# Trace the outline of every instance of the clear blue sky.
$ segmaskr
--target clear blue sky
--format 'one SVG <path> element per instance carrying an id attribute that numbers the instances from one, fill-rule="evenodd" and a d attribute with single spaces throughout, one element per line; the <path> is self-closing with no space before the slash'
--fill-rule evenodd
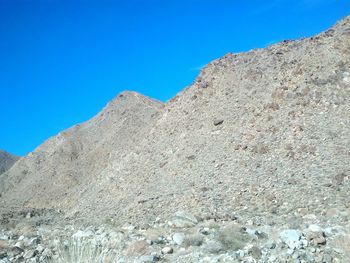
<path id="1" fill-rule="evenodd" d="M 344 16 L 350 13 L 350 0 L 231 0 L 119 0 L 110 1 L 98 0 L 94 1 L 54 0 L 0 0 L 0 111 L 1 115 L 0 140 L 0 148 L 19 155 L 23 155 L 31 151 L 49 137 L 77 123 L 87 120 L 97 113 L 106 103 L 123 90 L 133 90 L 165 102 L 179 91 L 191 83 L 203 65 L 229 52 L 239 52 L 261 47 L 286 39 L 294 39 L 314 34 L 326 29 Z"/>

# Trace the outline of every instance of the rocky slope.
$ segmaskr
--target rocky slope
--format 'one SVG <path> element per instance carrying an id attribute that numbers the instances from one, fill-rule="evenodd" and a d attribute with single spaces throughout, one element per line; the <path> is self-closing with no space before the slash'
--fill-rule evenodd
<path id="1" fill-rule="evenodd" d="M 309 212 L 320 214 L 334 207 L 348 212 L 349 171 L 350 121 L 349 89 L 350 79 L 350 22 L 348 17 L 329 30 L 314 37 L 295 41 L 287 41 L 262 49 L 240 54 L 229 54 L 211 63 L 204 68 L 193 85 L 187 88 L 166 104 L 161 115 L 145 138 L 127 157 L 115 162 L 110 162 L 101 174 L 100 184 L 93 191 L 81 195 L 82 201 L 75 206 L 75 211 L 80 211 L 83 217 L 89 217 L 94 206 L 98 214 L 121 220 L 135 222 L 162 216 L 167 217 L 180 207 L 190 211 L 201 217 L 223 217 L 237 212 L 248 217 L 254 215 L 265 221 L 271 215 L 293 218 L 297 209 L 306 208 Z"/>
<path id="2" fill-rule="evenodd" d="M 20 157 L 13 155 L 5 151 L 0 150 L 0 174 L 4 173 L 6 171 L 12 167 L 13 165 Z"/>
<path id="3" fill-rule="evenodd" d="M 135 93 L 122 93 L 97 116 L 50 139 L 29 155 L 23 158 L 0 177 L 1 202 L 4 222 L 14 222 L 14 212 L 23 208 L 56 208 L 59 213 L 53 217 L 59 220 L 106 223 L 118 227 L 129 222 L 143 233 L 130 233 L 126 240 L 145 240 L 149 246 L 155 243 L 141 231 L 146 223 L 151 224 L 148 228 L 159 228 L 166 233 L 157 234 L 157 238 L 170 237 L 154 247 L 158 254 L 167 246 L 180 253 L 190 253 L 188 258 L 169 258 L 170 262 L 197 262 L 208 256 L 208 262 L 225 261 L 220 256 L 229 253 L 228 262 L 344 262 L 349 253 L 350 187 L 350 103 L 350 17 L 346 17 L 330 29 L 316 36 L 295 41 L 287 40 L 267 48 L 238 54 L 229 54 L 208 64 L 193 83 L 164 105 Z M 237 224 L 234 231 L 246 234 L 252 229 L 266 233 L 267 242 L 256 242 L 249 237 L 238 247 L 226 246 L 225 226 L 232 223 Z M 186 235 L 201 231 L 210 222 L 217 222 L 218 227 L 209 227 L 209 237 L 201 237 L 201 243 L 186 245 L 183 251 L 173 243 L 173 228 L 187 229 Z M 129 244 L 127 241 L 120 249 L 127 256 L 124 262 L 134 262 L 127 254 Z M 185 210 L 191 216 L 175 216 L 175 221 L 169 218 L 179 210 Z M 271 252 L 270 242 L 277 242 L 277 251 Z M 191 225 L 177 225 L 179 219 Z M 248 259 L 252 254 L 259 255 L 258 259 Z M 206 249 L 212 245 L 215 251 Z M 318 233 L 310 236 L 309 231 Z M 151 249 L 143 254 L 152 253 Z"/>
<path id="4" fill-rule="evenodd" d="M 7 205 L 23 205 L 37 207 L 60 207 L 68 208 L 77 203 L 80 195 L 99 183 L 100 172 L 110 162 L 122 159 L 138 145 L 153 126 L 159 116 L 159 112 L 163 106 L 160 102 L 145 97 L 133 92 L 124 92 L 111 101 L 98 115 L 86 122 L 75 126 L 49 139 L 27 156 L 23 158 L 9 171 L 1 176 L 0 190 L 6 193 L 4 199 Z"/>

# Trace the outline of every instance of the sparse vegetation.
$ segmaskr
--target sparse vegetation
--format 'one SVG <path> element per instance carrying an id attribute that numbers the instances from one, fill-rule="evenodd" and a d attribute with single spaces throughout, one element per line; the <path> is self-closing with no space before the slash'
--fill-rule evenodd
<path id="1" fill-rule="evenodd" d="M 249 236 L 237 226 L 233 225 L 228 226 L 218 231 L 217 239 L 223 246 L 226 250 L 238 250 L 243 248 L 250 240 Z"/>
<path id="2" fill-rule="evenodd" d="M 193 246 L 198 246 L 202 245 L 203 241 L 203 235 L 199 234 L 194 234 L 186 236 L 185 241 L 184 239 L 184 244 L 186 247 Z"/>
<path id="3" fill-rule="evenodd" d="M 59 244 L 57 248 L 57 254 L 51 256 L 47 259 L 47 263 L 101 263 L 111 263 L 116 261 L 117 256 L 109 247 L 99 244 L 92 240 L 78 239 L 72 239 L 68 241 L 59 241 Z"/>

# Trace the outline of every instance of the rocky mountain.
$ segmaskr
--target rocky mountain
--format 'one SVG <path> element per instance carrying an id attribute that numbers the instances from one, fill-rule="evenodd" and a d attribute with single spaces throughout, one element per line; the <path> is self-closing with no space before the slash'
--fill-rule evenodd
<path id="1" fill-rule="evenodd" d="M 11 154 L 5 151 L 1 150 L 0 151 L 0 174 L 4 173 L 6 171 L 12 167 L 15 162 L 19 159 L 19 157 Z"/>
<path id="2" fill-rule="evenodd" d="M 164 222 L 179 210 L 186 210 L 191 215 L 180 215 L 176 217 L 191 223 L 214 221 L 240 220 L 244 225 L 269 226 L 278 229 L 286 225 L 295 229 L 308 222 L 340 227 L 346 232 L 350 218 L 350 161 L 350 17 L 346 17 L 330 29 L 315 36 L 295 41 L 287 40 L 265 48 L 237 54 L 230 53 L 208 64 L 192 84 L 168 102 L 163 104 L 133 92 L 126 92 L 119 95 L 91 120 L 71 128 L 48 140 L 33 152 L 20 160 L 9 170 L 0 176 L 1 206 L 3 210 L 23 208 L 40 209 L 59 209 L 67 220 L 82 220 L 86 222 L 111 222 L 118 226 L 127 222 L 140 227 L 148 222 Z M 293 251 L 307 234 L 298 230 L 290 230 L 281 233 L 280 239 Z M 321 231 L 317 237 L 321 239 L 327 235 Z M 324 243 L 326 239 L 322 239 L 312 250 Z M 199 262 L 194 259 L 180 262 Z M 260 262 L 279 262 L 270 260 Z M 274 235 L 272 228 L 269 234 Z"/>
<path id="3" fill-rule="evenodd" d="M 128 92 L 119 95 L 99 114 L 87 122 L 69 129 L 50 139 L 20 161 L 9 171 L 2 176 L 2 191 L 5 195 L 4 202 L 33 207 L 56 207 L 68 212 L 117 217 L 123 220 L 129 218 L 152 217 L 173 212 L 178 207 L 184 207 L 204 215 L 254 209 L 257 204 L 261 210 L 272 209 L 285 214 L 283 204 L 287 202 L 302 207 L 316 208 L 315 196 L 321 199 L 328 195 L 330 188 L 323 186 L 340 178 L 341 185 L 349 173 L 349 77 L 350 72 L 349 17 L 330 29 L 314 37 L 293 41 L 287 41 L 265 48 L 239 54 L 229 54 L 208 64 L 193 83 L 164 105 L 136 93 Z M 328 198 L 329 205 L 346 202 L 338 194 L 334 199 Z"/>
<path id="4" fill-rule="evenodd" d="M 136 93 L 127 91 L 120 94 L 107 105 L 97 116 L 86 122 L 75 126 L 49 139 L 27 156 L 23 158 L 9 171 L 1 176 L 1 191 L 7 193 L 5 200 L 13 205 L 25 205 L 37 207 L 71 207 L 77 204 L 82 193 L 91 190 L 89 186 L 99 185 L 101 171 L 111 162 L 125 158 L 143 139 L 153 126 L 155 121 L 159 118 L 159 113 L 162 107 L 162 103 L 148 98 Z"/>

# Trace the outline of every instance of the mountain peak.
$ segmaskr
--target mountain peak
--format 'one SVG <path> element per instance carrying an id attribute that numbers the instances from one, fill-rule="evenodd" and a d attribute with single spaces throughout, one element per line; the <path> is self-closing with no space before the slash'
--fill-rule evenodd
<path id="1" fill-rule="evenodd" d="M 160 101 L 151 98 L 134 91 L 125 90 L 113 98 L 106 106 L 104 110 L 115 107 L 124 107 L 129 108 L 134 107 L 138 104 L 142 104 L 146 105 L 150 107 L 160 108 L 164 106 L 164 103 Z"/>

